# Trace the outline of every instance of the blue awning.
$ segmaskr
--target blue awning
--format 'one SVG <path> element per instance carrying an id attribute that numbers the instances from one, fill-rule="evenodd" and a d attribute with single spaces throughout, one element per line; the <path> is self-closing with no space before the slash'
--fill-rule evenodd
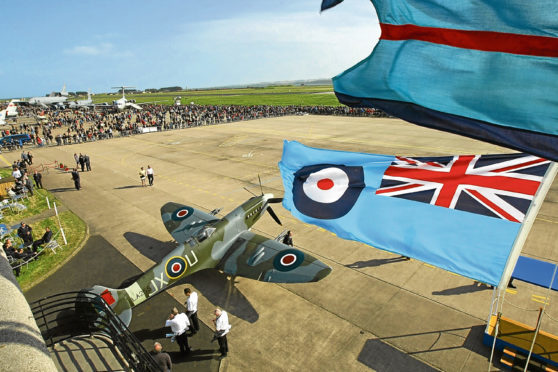
<path id="1" fill-rule="evenodd" d="M 552 278 L 557 265 L 555 264 L 524 256 L 520 256 L 517 262 L 511 278 L 546 288 L 550 286 L 551 280 L 552 282 L 552 290 L 558 290 L 558 270 L 555 276 L 553 282 Z"/>

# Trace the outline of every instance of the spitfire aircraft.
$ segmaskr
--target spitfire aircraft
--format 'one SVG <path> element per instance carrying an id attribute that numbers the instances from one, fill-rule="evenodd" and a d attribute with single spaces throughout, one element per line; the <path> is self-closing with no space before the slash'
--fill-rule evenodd
<path id="1" fill-rule="evenodd" d="M 308 254 L 280 242 L 256 234 L 250 231 L 251 226 L 267 211 L 277 223 L 281 223 L 269 204 L 282 202 L 282 198 L 274 198 L 272 194 L 263 194 L 251 198 L 221 219 L 216 217 L 217 210 L 209 214 L 191 207 L 170 202 L 161 207 L 161 214 L 165 226 L 179 246 L 165 256 L 161 262 L 145 273 L 131 285 L 123 289 L 112 289 L 97 285 L 87 290 L 100 295 L 128 326 L 132 315 L 131 309 L 177 283 L 185 277 L 201 270 L 213 268 L 232 276 L 239 276 L 266 282 L 283 283 L 298 283 L 319 281 L 331 272 L 331 268 Z"/>

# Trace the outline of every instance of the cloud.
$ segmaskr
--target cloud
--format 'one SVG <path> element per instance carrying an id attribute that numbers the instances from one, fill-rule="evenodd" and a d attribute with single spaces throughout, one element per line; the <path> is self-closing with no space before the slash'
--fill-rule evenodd
<path id="1" fill-rule="evenodd" d="M 127 57 L 132 56 L 132 52 L 123 50 L 119 50 L 111 43 L 107 42 L 103 42 L 95 45 L 83 45 L 75 46 L 72 48 L 63 50 L 65 54 L 77 55 L 86 56 L 106 56 Z"/>
<path id="2" fill-rule="evenodd" d="M 210 67 L 214 67 L 212 74 L 216 79 L 225 79 L 247 81 L 274 80 L 329 77 L 341 72 L 369 55 L 380 36 L 378 20 L 372 8 L 368 7 L 359 13 L 325 12 L 321 15 L 314 12 L 301 12 L 282 15 L 263 13 L 190 24 L 173 41 L 174 50 L 184 49 L 186 55 L 195 55 L 187 62 L 191 69 L 201 71 Z M 200 57 L 204 57 L 205 66 L 198 66 Z M 207 63 L 208 58 L 213 61 Z"/>
<path id="3" fill-rule="evenodd" d="M 111 52 L 114 48 L 112 44 L 104 42 L 106 43 L 101 43 L 97 45 L 83 45 L 72 47 L 74 48 L 64 50 L 64 52 L 68 54 L 83 55 L 98 55 L 107 54 Z"/>

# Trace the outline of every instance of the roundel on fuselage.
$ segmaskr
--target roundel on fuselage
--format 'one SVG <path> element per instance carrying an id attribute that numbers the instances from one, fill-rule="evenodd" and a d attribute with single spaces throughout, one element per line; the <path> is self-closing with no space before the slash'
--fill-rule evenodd
<path id="1" fill-rule="evenodd" d="M 168 278 L 174 280 L 179 278 L 186 272 L 187 266 L 187 261 L 182 257 L 178 256 L 174 256 L 169 259 L 165 265 L 165 272 Z"/>

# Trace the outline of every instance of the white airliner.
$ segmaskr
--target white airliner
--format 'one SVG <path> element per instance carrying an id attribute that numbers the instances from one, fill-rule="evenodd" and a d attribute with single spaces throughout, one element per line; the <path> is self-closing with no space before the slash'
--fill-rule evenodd
<path id="1" fill-rule="evenodd" d="M 121 86 L 119 87 L 112 87 L 112 89 L 117 89 L 122 90 L 122 98 L 113 101 L 113 105 L 117 110 L 121 111 L 129 107 L 135 108 L 135 109 L 139 110 L 143 109 L 138 105 L 134 101 L 126 99 L 125 94 L 125 89 L 136 89 L 133 87 Z"/>
<path id="2" fill-rule="evenodd" d="M 68 107 L 73 108 L 87 108 L 93 106 L 93 102 L 91 96 L 91 91 L 88 91 L 87 99 L 84 100 L 68 101 Z"/>
<path id="3" fill-rule="evenodd" d="M 61 92 L 54 92 L 44 97 L 34 97 L 29 99 L 28 103 L 31 105 L 39 105 L 44 107 L 51 106 L 55 106 L 64 107 L 64 103 L 68 100 L 68 93 L 66 90 L 66 85 L 64 85 Z"/>
<path id="4" fill-rule="evenodd" d="M 7 108 L 0 111 L 0 125 L 2 125 L 6 124 L 6 119 L 12 117 L 17 117 L 18 113 L 16 104 L 17 100 L 11 100 L 8 105 Z"/>

